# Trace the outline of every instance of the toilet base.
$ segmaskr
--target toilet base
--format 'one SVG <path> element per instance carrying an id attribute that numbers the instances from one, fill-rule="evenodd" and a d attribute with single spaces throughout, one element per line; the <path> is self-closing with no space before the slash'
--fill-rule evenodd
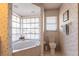
<path id="1" fill-rule="evenodd" d="M 55 55 L 55 49 L 51 49 L 50 53 L 51 53 L 52 56 Z"/>

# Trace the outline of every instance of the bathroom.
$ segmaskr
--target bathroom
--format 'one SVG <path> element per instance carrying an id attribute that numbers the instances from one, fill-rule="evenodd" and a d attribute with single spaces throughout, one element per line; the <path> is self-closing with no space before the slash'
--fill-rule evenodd
<path id="1" fill-rule="evenodd" d="M 33 50 L 32 48 L 34 48 L 42 45 L 40 44 L 41 40 L 41 28 L 40 23 L 41 25 L 40 21 L 41 23 L 40 19 L 41 17 L 40 13 L 41 15 L 41 8 L 32 4 L 28 3 L 30 4 L 23 4 L 19 3 L 21 4 L 14 4 L 16 3 L 12 4 L 12 47 L 13 55 L 15 55 L 19 52 L 24 50 L 28 50 L 32 49 Z M 46 24 L 48 21 L 50 23 L 55 22 L 52 24 L 56 24 L 52 27 L 54 28 L 48 28 L 47 30 L 47 25 L 44 25 L 44 29 L 45 27 L 44 31 L 45 35 L 44 33 L 44 39 L 45 41 L 48 36 L 48 38 L 49 44 L 52 43 L 55 45 L 55 47 L 52 47 L 51 49 L 54 48 L 54 51 L 56 47 L 57 50 L 57 47 L 56 46 L 59 45 L 58 36 L 59 31 L 58 28 L 58 10 L 51 10 L 53 11 L 49 10 L 45 10 L 45 18 L 49 17 L 48 18 L 50 19 L 47 19 L 44 23 Z M 24 10 L 21 8 L 25 8 L 24 12 L 25 10 L 25 12 L 28 11 L 29 8 L 30 10 L 30 8 L 34 10 L 32 11 L 31 12 L 31 16 L 28 12 L 27 14 L 25 13 L 25 14 L 21 12 L 20 11 Z M 28 35 L 29 34 L 27 33 L 33 33 L 35 29 L 33 28 L 35 25 L 37 30 L 35 31 L 40 34 L 36 35 L 32 35 L 30 34 L 30 38 Z M 35 21 L 37 21 L 38 25 L 37 23 L 36 25 L 32 23 Z M 41 46 L 39 50 L 38 48 L 39 51 L 40 49 L 39 56 L 41 52 Z M 30 21 L 30 24 L 25 24 L 25 25 L 23 24 L 28 22 L 29 23 Z M 37 10 L 39 11 L 35 12 L 37 8 Z M 51 50 L 50 52 L 49 56 L 51 54 Z M 36 36 L 38 39 L 35 39 Z M 28 6 L 27 7 L 27 8 L 24 7 Z M 29 28 L 30 32 L 28 30 Z M 45 47 L 44 47 L 45 49 L 47 48 Z M 38 18 L 39 16 L 39 20 Z M 51 24 L 50 26 L 52 26 Z M 31 29 L 32 27 L 33 29 Z M 27 6 L 24 6 L 25 5 Z M 20 16 L 21 15 L 23 16 Z M 34 20 L 35 19 L 37 20 Z M 54 20 L 51 20 L 52 19 Z M 15 23 L 16 22 L 18 23 Z M 31 25 L 31 28 L 30 27 Z"/>
<path id="2" fill-rule="evenodd" d="M 1 46 L 1 55 L 20 56 L 64 56 L 62 55 L 67 56 L 77 56 L 78 54 L 78 4 L 76 3 L 62 3 L 64 4 L 60 3 L 54 3 L 56 4 L 52 3 L 14 3 L 8 4 L 10 3 L 6 3 L 4 4 L 0 4 L 1 15 L 0 18 L 1 18 L 0 23 L 1 27 L 0 25 L 0 32 L 1 36 L 0 38 L 1 44 L 0 48 Z M 4 12 L 5 11 L 7 12 Z M 64 19 L 65 18 L 67 19 Z"/>

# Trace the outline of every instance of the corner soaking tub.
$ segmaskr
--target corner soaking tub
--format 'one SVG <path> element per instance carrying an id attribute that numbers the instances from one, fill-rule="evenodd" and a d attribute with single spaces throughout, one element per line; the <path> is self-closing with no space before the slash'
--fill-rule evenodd
<path id="1" fill-rule="evenodd" d="M 13 42 L 12 45 L 13 49 L 13 53 L 16 52 L 23 50 L 28 49 L 39 46 L 40 45 L 40 41 L 38 40 L 31 40 L 27 39 L 29 40 L 18 40 L 17 42 Z"/>

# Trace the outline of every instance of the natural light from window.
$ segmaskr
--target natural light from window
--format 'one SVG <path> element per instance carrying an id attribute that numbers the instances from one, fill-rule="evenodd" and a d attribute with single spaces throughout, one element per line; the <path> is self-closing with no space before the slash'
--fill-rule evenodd
<path id="1" fill-rule="evenodd" d="M 20 35 L 20 18 L 18 16 L 14 16 L 13 14 L 12 19 L 12 41 L 15 41 L 19 39 Z"/>
<path id="2" fill-rule="evenodd" d="M 57 29 L 57 17 L 56 16 L 52 16 L 50 17 L 46 17 L 46 30 L 49 31 L 56 31 Z"/>
<path id="3" fill-rule="evenodd" d="M 25 39 L 36 39 L 36 40 L 40 39 L 40 23 L 39 18 L 25 18 L 21 20 L 18 16 L 12 15 L 12 40 L 13 42 L 19 40 L 19 39 L 21 36 L 21 35 L 25 37 Z"/>

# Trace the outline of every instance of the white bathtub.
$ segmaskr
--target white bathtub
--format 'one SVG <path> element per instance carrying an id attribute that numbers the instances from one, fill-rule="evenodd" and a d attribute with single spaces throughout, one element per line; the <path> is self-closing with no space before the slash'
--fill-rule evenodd
<path id="1" fill-rule="evenodd" d="M 19 40 L 19 41 L 12 43 L 13 51 L 13 53 L 19 51 L 32 48 L 40 45 L 40 41 L 38 40 Z"/>

